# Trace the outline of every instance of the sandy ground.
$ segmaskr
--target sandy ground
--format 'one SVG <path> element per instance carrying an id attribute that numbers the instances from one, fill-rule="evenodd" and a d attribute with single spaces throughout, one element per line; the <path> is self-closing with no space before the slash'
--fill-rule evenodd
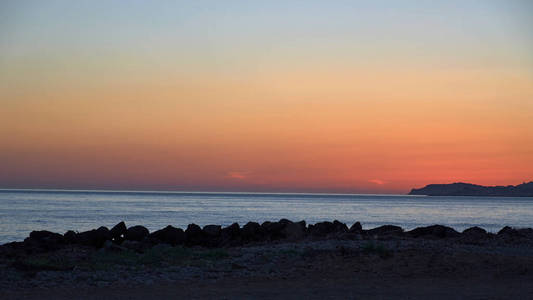
<path id="1" fill-rule="evenodd" d="M 17 288 L 4 287 L 0 292 L 1 299 L 273 299 L 476 299 L 533 299 L 533 249 L 528 245 L 468 245 L 446 241 L 424 241 L 407 239 L 379 242 L 390 251 L 383 255 L 382 251 L 366 250 L 368 241 L 328 241 L 287 243 L 230 249 L 228 257 L 209 265 L 204 266 L 201 272 L 175 280 L 160 280 L 151 275 L 146 275 L 146 282 L 130 280 L 116 281 L 104 286 L 82 282 L 78 285 L 62 284 L 45 288 L 41 286 L 24 286 Z M 269 250 L 280 254 L 269 260 L 258 259 Z M 48 277 L 48 280 L 56 280 L 61 277 Z"/>
<path id="2" fill-rule="evenodd" d="M 45 290 L 35 289 L 3 294 L 2 299 L 161 299 L 313 299 L 468 299 L 531 299 L 533 292 L 533 277 L 513 278 L 505 279 L 483 278 L 454 279 L 383 277 L 352 276 L 348 278 L 342 276 L 338 277 L 330 276 L 326 277 L 314 274 L 300 278 L 275 279 L 263 278 L 247 278 L 235 280 L 224 280 L 217 282 L 179 282 L 171 284 L 158 284 L 147 286 L 120 286 L 98 287 L 78 289 L 70 288 L 49 289 Z"/>

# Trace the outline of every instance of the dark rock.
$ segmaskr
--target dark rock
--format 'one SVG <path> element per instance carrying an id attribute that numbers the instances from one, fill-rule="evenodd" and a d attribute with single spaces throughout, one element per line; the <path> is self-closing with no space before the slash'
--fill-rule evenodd
<path id="1" fill-rule="evenodd" d="M 283 226 L 285 226 L 289 224 L 292 224 L 293 222 L 287 219 L 281 219 L 277 222 L 279 223 Z"/>
<path id="2" fill-rule="evenodd" d="M 349 231 L 347 225 L 336 220 L 334 222 L 330 222 L 326 221 L 317 223 L 313 225 L 309 225 L 307 228 L 307 232 L 311 235 L 316 237 L 335 236 L 339 236 Z"/>
<path id="3" fill-rule="evenodd" d="M 205 226 L 204 226 L 203 230 L 206 235 L 210 237 L 219 237 L 221 234 L 221 226 L 219 225 L 207 225 Z"/>
<path id="4" fill-rule="evenodd" d="M 518 230 L 509 226 L 506 226 L 500 230 L 497 234 L 500 235 L 519 236 Z"/>
<path id="5" fill-rule="evenodd" d="M 127 240 L 134 241 L 140 241 L 142 240 L 149 235 L 149 230 L 143 226 L 139 225 L 135 226 L 133 226 L 127 229 L 126 233 L 123 237 Z"/>
<path id="6" fill-rule="evenodd" d="M 229 226 L 222 229 L 222 235 L 225 236 L 233 238 L 240 236 L 241 231 L 240 227 L 238 223 L 233 223 L 233 224 Z"/>
<path id="7" fill-rule="evenodd" d="M 465 243 L 472 244 L 478 244 L 489 237 L 489 235 L 485 229 L 476 226 L 466 229 L 462 232 L 460 240 Z"/>
<path id="8" fill-rule="evenodd" d="M 285 239 L 294 240 L 292 241 L 299 240 L 305 237 L 306 230 L 305 223 L 304 221 L 303 225 L 301 222 L 296 223 L 290 222 L 292 223 L 287 223 L 282 230 L 282 234 Z"/>
<path id="9" fill-rule="evenodd" d="M 267 235 L 269 239 L 274 240 L 278 240 L 283 238 L 284 236 L 282 232 L 283 228 L 288 224 L 293 222 L 282 219 L 282 222 L 271 222 L 267 221 L 260 225 L 265 235 Z"/>
<path id="10" fill-rule="evenodd" d="M 186 229 L 185 232 L 188 237 L 191 236 L 200 235 L 203 233 L 201 227 L 193 223 L 191 224 L 189 224 Z"/>
<path id="11" fill-rule="evenodd" d="M 362 231 L 362 226 L 360 222 L 356 222 L 349 228 L 349 232 L 354 233 L 361 233 Z"/>
<path id="12" fill-rule="evenodd" d="M 93 238 L 95 234 L 96 236 L 96 230 L 94 229 L 92 230 L 86 231 L 78 233 L 76 237 L 76 242 L 83 245 L 98 247 L 97 245 L 93 245 Z"/>
<path id="13" fill-rule="evenodd" d="M 401 235 L 403 234 L 403 230 L 401 227 L 392 225 L 385 225 L 375 228 L 365 231 L 366 234 L 371 235 L 385 236 L 386 235 Z"/>
<path id="14" fill-rule="evenodd" d="M 515 234 L 516 232 L 516 230 L 509 226 L 507 226 L 503 227 L 497 234 L 499 235 L 504 234 Z"/>
<path id="15" fill-rule="evenodd" d="M 44 230 L 40 231 L 32 231 L 29 237 L 24 240 L 24 245 L 27 251 L 31 253 L 34 252 L 43 252 L 56 250 L 60 248 L 65 244 L 65 240 L 63 235 L 56 233 Z"/>
<path id="16" fill-rule="evenodd" d="M 48 231 L 44 230 L 40 231 L 33 231 L 31 232 L 29 237 L 32 239 L 40 241 L 55 242 L 60 243 L 64 241 L 64 237 L 61 234 Z"/>
<path id="17" fill-rule="evenodd" d="M 264 237 L 264 233 L 262 227 L 258 223 L 254 222 L 249 222 L 243 226 L 241 231 L 242 237 L 245 241 L 258 241 L 263 239 Z"/>
<path id="18" fill-rule="evenodd" d="M 64 237 L 65 242 L 69 244 L 74 244 L 78 242 L 78 238 L 76 233 L 74 231 L 70 230 L 63 235 Z"/>
<path id="19" fill-rule="evenodd" d="M 120 240 L 124 238 L 127 232 L 127 228 L 124 222 L 122 221 L 114 226 L 110 231 L 111 238 L 114 240 Z"/>
<path id="20" fill-rule="evenodd" d="M 341 222 L 337 220 L 335 220 L 333 221 L 334 231 L 337 233 L 343 233 L 348 231 L 349 230 L 346 224 Z"/>
<path id="21" fill-rule="evenodd" d="M 521 228 L 519 229 L 518 230 L 519 234 L 520 234 L 524 237 L 529 239 L 533 239 L 533 229 L 531 228 Z"/>
<path id="22" fill-rule="evenodd" d="M 208 247 L 215 247 L 220 246 L 220 245 L 222 241 L 221 234 L 222 230 L 220 225 L 207 225 L 203 227 L 204 239 L 201 245 Z"/>
<path id="23" fill-rule="evenodd" d="M 241 235 L 241 231 L 240 227 L 238 223 L 233 223 L 233 224 L 229 226 L 222 229 L 221 232 L 221 245 L 228 246 L 237 246 L 241 244 L 242 242 Z"/>
<path id="24" fill-rule="evenodd" d="M 206 235 L 204 232 L 198 225 L 194 224 L 189 224 L 186 230 L 185 229 L 186 240 L 186 244 L 190 246 L 195 245 L 200 245 L 204 243 L 206 239 Z"/>
<path id="25" fill-rule="evenodd" d="M 111 236 L 110 231 L 107 227 L 103 226 L 101 226 L 96 230 L 101 236 L 106 238 L 107 239 L 111 239 Z"/>
<path id="26" fill-rule="evenodd" d="M 431 226 L 423 227 L 419 227 L 412 230 L 408 232 L 409 235 L 416 238 L 421 237 L 447 238 L 457 237 L 461 234 L 452 228 L 446 226 L 440 225 L 433 225 Z"/>
<path id="27" fill-rule="evenodd" d="M 320 222 L 313 225 L 309 225 L 308 227 L 308 231 L 311 235 L 316 236 L 323 237 L 331 233 L 335 232 L 335 225 L 331 222 L 326 221 L 324 222 Z"/>
<path id="28" fill-rule="evenodd" d="M 295 222 L 300 225 L 302 228 L 306 229 L 307 227 L 306 221 L 304 220 L 302 220 L 298 222 Z"/>
<path id="29" fill-rule="evenodd" d="M 99 228 L 94 230 L 93 230 L 82 232 L 77 235 L 77 242 L 84 245 L 96 247 L 101 247 L 104 243 L 106 240 L 110 240 L 111 236 L 108 229 L 103 226 Z"/>
<path id="30" fill-rule="evenodd" d="M 107 227 L 103 226 L 100 226 L 96 231 L 103 237 L 108 238 L 106 239 L 111 239 L 111 236 L 110 231 Z"/>
<path id="31" fill-rule="evenodd" d="M 13 258 L 23 255 L 28 250 L 26 246 L 28 246 L 23 242 L 11 242 L 1 245 L 0 246 L 0 257 Z"/>
<path id="32" fill-rule="evenodd" d="M 499 236 L 504 236 L 516 238 L 533 238 L 533 229 L 529 228 L 518 228 L 520 229 L 509 227 L 510 226 L 506 226 L 500 230 L 497 234 Z"/>
<path id="33" fill-rule="evenodd" d="M 168 226 L 162 229 L 156 231 L 150 234 L 149 237 L 158 241 L 172 245 L 177 245 L 182 244 L 184 243 L 186 239 L 186 235 L 184 231 L 180 228 L 176 228 L 170 225 L 168 225 Z"/>
<path id="34" fill-rule="evenodd" d="M 485 229 L 475 226 L 464 230 L 462 233 L 464 235 L 474 235 L 479 236 L 483 235 L 483 236 L 487 234 L 487 232 Z"/>

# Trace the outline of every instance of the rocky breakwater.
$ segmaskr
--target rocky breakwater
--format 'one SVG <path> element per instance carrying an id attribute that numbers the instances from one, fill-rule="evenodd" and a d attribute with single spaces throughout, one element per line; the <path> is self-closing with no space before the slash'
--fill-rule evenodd
<path id="1" fill-rule="evenodd" d="M 12 242 L 0 246 L 0 254 L 15 256 L 53 251 L 69 246 L 77 245 L 97 249 L 106 249 L 115 251 L 126 250 L 142 252 L 159 244 L 166 244 L 172 246 L 216 248 L 224 248 L 251 245 L 286 242 L 310 241 L 328 239 L 348 240 L 411 239 L 447 239 L 464 243 L 477 243 L 491 241 L 502 243 L 528 243 L 533 241 L 533 228 L 517 228 L 505 227 L 495 234 L 478 227 L 469 228 L 461 232 L 449 227 L 441 225 L 435 225 L 416 228 L 407 232 L 399 226 L 385 225 L 372 229 L 364 230 L 358 221 L 350 226 L 336 220 L 332 222 L 322 222 L 307 225 L 305 221 L 294 222 L 286 219 L 282 219 L 276 222 L 265 222 L 261 224 L 254 222 L 248 222 L 242 227 L 237 223 L 224 227 L 217 225 L 207 225 L 202 228 L 195 224 L 189 224 L 186 229 L 177 228 L 170 225 L 157 231 L 150 232 L 146 227 L 139 225 L 128 227 L 123 221 L 109 229 L 104 226 L 89 231 L 77 232 L 70 230 L 63 234 L 43 230 L 31 232 L 29 236 L 22 242 Z"/>

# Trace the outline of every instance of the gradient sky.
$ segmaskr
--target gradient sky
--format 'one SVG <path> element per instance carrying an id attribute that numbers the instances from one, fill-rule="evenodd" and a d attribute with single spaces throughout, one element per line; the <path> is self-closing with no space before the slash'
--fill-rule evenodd
<path id="1" fill-rule="evenodd" d="M 112 1 L 4 1 L 0 1 L 0 188 L 146 189 L 232 191 L 292 191 L 374 193 L 402 193 L 427 184 L 461 181 L 492 185 L 507 185 L 533 180 L 533 1 Z"/>

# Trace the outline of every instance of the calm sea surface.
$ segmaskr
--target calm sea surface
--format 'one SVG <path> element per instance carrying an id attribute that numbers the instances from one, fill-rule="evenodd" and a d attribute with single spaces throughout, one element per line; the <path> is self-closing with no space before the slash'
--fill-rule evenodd
<path id="1" fill-rule="evenodd" d="M 338 220 L 350 225 L 359 220 L 365 229 L 387 224 L 399 225 L 405 229 L 434 224 L 447 225 L 459 230 L 478 225 L 494 233 L 506 225 L 521 227 L 533 227 L 533 198 L 473 197 L 438 197 L 391 195 L 290 194 L 228 193 L 145 192 L 75 191 L 45 191 L 39 190 L 27 191 L 0 190 L 0 244 L 11 241 L 22 240 L 33 230 L 48 230 L 62 233 L 70 229 L 81 231 L 96 228 L 103 225 L 110 227 L 123 220 L 129 226 L 142 224 L 152 231 L 170 225 L 185 228 L 190 222 L 200 225 L 215 224 L 228 225 L 237 221 L 241 226 L 250 221 L 262 222 L 267 220 L 274 221 L 284 218 L 296 221 L 305 220 L 309 223 Z"/>

